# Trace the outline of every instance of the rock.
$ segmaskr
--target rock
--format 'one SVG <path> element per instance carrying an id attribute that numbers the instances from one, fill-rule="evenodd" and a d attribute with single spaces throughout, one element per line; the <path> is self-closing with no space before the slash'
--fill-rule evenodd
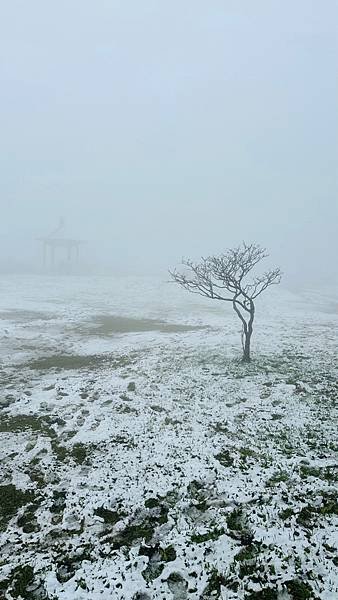
<path id="1" fill-rule="evenodd" d="M 15 399 L 7 397 L 3 398 L 0 398 L 0 409 L 2 408 L 6 408 L 8 407 L 15 402 Z"/>
<path id="2" fill-rule="evenodd" d="M 26 444 L 25 451 L 28 452 L 32 450 L 36 445 L 36 440 L 32 440 L 30 441 Z"/>

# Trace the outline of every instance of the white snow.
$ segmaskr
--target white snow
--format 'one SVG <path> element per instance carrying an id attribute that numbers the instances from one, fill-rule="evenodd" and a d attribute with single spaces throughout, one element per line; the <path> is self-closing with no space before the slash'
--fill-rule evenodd
<path id="1" fill-rule="evenodd" d="M 304 582 L 318 598 L 328 600 L 338 597 L 337 536 L 338 513 L 337 482 L 337 323 L 334 290 L 309 290 L 293 293 L 276 287 L 257 304 L 252 365 L 245 366 L 240 363 L 240 325 L 230 307 L 188 294 L 171 284 L 152 278 L 70 278 L 8 277 L 3 280 L 0 302 L 1 368 L 1 486 L 15 485 L 17 489 L 35 491 L 35 507 L 28 520 L 35 530 L 22 530 L 30 503 L 19 507 L 0 530 L 1 557 L 0 580 L 13 577 L 5 590 L 5 598 L 16 598 L 14 568 L 30 565 L 35 569 L 30 598 L 43 598 L 42 588 L 51 600 L 142 599 L 138 592 L 153 600 L 224 598 L 242 600 L 271 587 L 280 599 L 293 597 L 290 581 Z M 97 331 L 98 316 L 155 321 L 140 332 L 131 321 L 129 334 L 111 330 Z M 109 524 L 97 513 L 103 508 L 121 516 Z M 173 546 L 175 560 L 165 561 L 160 551 Z M 162 330 L 158 321 L 183 327 Z M 70 570 L 63 566 L 69 558 Z"/>

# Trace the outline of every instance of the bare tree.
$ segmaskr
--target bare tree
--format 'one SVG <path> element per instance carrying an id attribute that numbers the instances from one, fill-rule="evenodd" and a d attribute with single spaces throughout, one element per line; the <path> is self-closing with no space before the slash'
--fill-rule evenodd
<path id="1" fill-rule="evenodd" d="M 244 243 L 240 246 L 228 250 L 223 254 L 202 259 L 198 264 L 190 260 L 183 260 L 182 263 L 186 268 L 185 272 L 179 272 L 175 270 L 169 272 L 174 281 L 189 291 L 209 298 L 222 301 L 231 302 L 234 310 L 242 323 L 242 334 L 243 362 L 250 362 L 251 358 L 250 351 L 251 338 L 253 331 L 253 324 L 255 316 L 255 299 L 270 286 L 274 284 L 279 284 L 281 279 L 281 272 L 279 268 L 269 270 L 253 278 L 248 282 L 247 277 L 252 270 L 260 261 L 268 256 L 265 249 L 256 244 L 248 244 Z"/>

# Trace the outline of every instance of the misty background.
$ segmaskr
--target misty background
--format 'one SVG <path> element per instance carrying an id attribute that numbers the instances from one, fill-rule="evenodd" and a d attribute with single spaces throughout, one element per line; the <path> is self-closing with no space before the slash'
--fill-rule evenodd
<path id="1" fill-rule="evenodd" d="M 70 236 L 88 240 L 81 257 L 89 272 L 161 273 L 179 262 L 182 256 L 194 257 L 216 253 L 246 240 L 267 246 L 273 263 L 281 266 L 289 283 L 338 282 L 336 262 L 338 247 L 338 114 L 337 110 L 338 4 L 335 0 L 254 0 L 196 0 L 161 2 L 153 0 L 58 0 L 0 1 L 0 76 L 1 84 L 0 271 L 40 270 L 41 248 L 36 238 L 50 234 L 63 216 Z"/>

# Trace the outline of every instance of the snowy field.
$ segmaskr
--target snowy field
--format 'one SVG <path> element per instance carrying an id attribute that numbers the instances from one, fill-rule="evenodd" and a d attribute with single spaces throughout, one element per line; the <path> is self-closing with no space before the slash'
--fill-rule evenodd
<path id="1" fill-rule="evenodd" d="M 149 278 L 72 278 L 14 277 L 2 278 L 0 300 L 1 365 L 0 426 L 0 598 L 43 600 L 198 600 L 217 599 L 236 600 L 338 599 L 338 444 L 337 425 L 338 375 L 337 355 L 338 297 L 333 291 L 271 289 L 257 305 L 252 365 L 241 365 L 240 324 L 230 307 L 191 295 L 162 281 Z"/>

